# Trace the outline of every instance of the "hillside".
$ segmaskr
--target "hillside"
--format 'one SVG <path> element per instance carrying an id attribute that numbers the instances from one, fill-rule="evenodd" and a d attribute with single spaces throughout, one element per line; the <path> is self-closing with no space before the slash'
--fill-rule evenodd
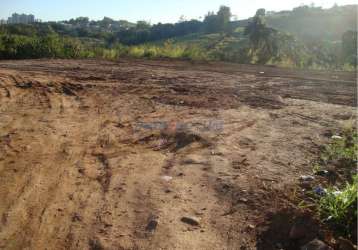
<path id="1" fill-rule="evenodd" d="M 61 35 L 66 35 L 74 37 L 84 37 L 108 39 L 123 41 L 126 43 L 138 43 L 128 37 L 133 35 L 130 31 L 134 31 L 138 35 L 145 36 L 140 39 L 147 42 L 150 40 L 159 40 L 164 39 L 158 34 L 155 36 L 150 36 L 149 32 L 159 32 L 160 29 L 167 33 L 165 38 L 185 36 L 191 33 L 200 33 L 205 31 L 205 23 L 195 20 L 187 21 L 183 21 L 176 24 L 158 24 L 152 25 L 143 21 L 138 22 L 137 24 L 122 20 L 117 21 L 106 17 L 99 21 L 92 21 L 85 17 L 79 17 L 68 21 L 39 23 L 30 25 L 26 25 L 20 24 L 0 26 L 0 33 L 7 33 L 23 35 L 41 35 L 55 32 Z M 324 9 L 317 7 L 301 6 L 289 11 L 274 12 L 270 11 L 266 11 L 266 21 L 268 25 L 276 29 L 290 33 L 302 39 L 315 39 L 333 41 L 339 41 L 346 30 L 357 30 L 357 9 L 358 5 L 346 5 L 342 6 L 335 6 L 329 9 Z M 233 30 L 246 27 L 251 19 L 246 20 L 232 21 L 230 24 Z"/>
<path id="2" fill-rule="evenodd" d="M 300 7 L 296 8 L 292 11 L 288 11 L 268 14 L 267 19 L 267 23 L 271 26 L 279 30 L 285 31 L 305 40 L 317 40 L 340 41 L 344 32 L 348 30 L 357 30 L 357 11 L 358 5 L 347 5 L 345 6 L 337 6 L 330 9 Z"/>
<path id="3" fill-rule="evenodd" d="M 340 41 L 344 33 L 348 30 L 357 30 L 357 11 L 358 5 L 346 5 L 342 6 L 335 6 L 329 9 L 323 9 L 319 7 L 314 7 L 304 6 L 298 7 L 290 11 L 273 12 L 268 11 L 266 14 L 266 20 L 268 25 L 281 31 L 287 32 L 296 36 L 300 39 L 311 41 L 313 40 Z M 233 27 L 240 27 L 244 28 L 251 19 L 243 20 L 232 22 Z"/>
<path id="4" fill-rule="evenodd" d="M 98 21 L 93 21 L 85 17 L 81 17 L 67 21 L 57 22 L 38 23 L 29 25 L 23 24 L 0 25 L 0 58 L 7 59 L 44 58 L 52 57 L 69 58 L 96 58 L 117 59 L 124 56 L 137 57 L 161 57 L 178 58 L 194 60 L 214 60 L 247 63 L 267 64 L 292 67 L 322 69 L 355 70 L 357 64 L 356 43 L 356 16 L 357 12 L 356 5 L 350 6 L 338 6 L 328 9 L 305 6 L 297 7 L 291 11 L 269 12 L 259 8 L 257 15 L 251 19 L 232 22 L 230 8 L 222 6 L 217 13 L 209 13 L 203 21 L 193 20 L 186 21 L 182 20 L 173 24 L 164 24 L 160 23 L 153 25 L 144 21 L 140 21 L 135 24 L 122 20 L 118 21 L 108 18 Z M 251 32 L 247 31 L 251 25 Z"/>

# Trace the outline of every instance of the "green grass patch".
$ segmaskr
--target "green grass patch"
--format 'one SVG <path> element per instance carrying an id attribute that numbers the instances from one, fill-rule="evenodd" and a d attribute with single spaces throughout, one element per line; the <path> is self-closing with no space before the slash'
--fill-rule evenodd
<path id="1" fill-rule="evenodd" d="M 326 146 L 324 151 L 321 156 L 324 163 L 327 163 L 331 161 L 339 161 L 346 166 L 350 167 L 354 167 L 357 161 L 358 143 L 358 133 L 350 129 L 342 131 L 341 135 L 332 137 L 332 141 Z"/>
<path id="2" fill-rule="evenodd" d="M 318 202 L 319 213 L 322 220 L 328 223 L 339 234 L 345 237 L 352 238 L 354 230 L 357 226 L 357 202 L 358 180 L 358 176 L 354 175 L 352 183 L 347 183 L 345 187 L 340 190 L 332 187 L 328 189 L 326 195 L 321 198 Z"/>
<path id="3" fill-rule="evenodd" d="M 313 171 L 317 173 L 319 171 L 329 169 L 329 175 L 333 175 L 338 176 L 340 181 L 333 184 L 328 184 L 324 195 L 317 195 L 314 201 L 315 206 L 322 221 L 328 225 L 334 231 L 336 235 L 342 236 L 349 239 L 354 239 L 355 235 L 353 235 L 357 226 L 357 211 L 358 189 L 357 161 L 358 145 L 358 135 L 353 125 L 345 129 L 338 135 L 332 136 L 331 141 L 324 147 L 320 157 L 320 162 L 314 165 Z"/>

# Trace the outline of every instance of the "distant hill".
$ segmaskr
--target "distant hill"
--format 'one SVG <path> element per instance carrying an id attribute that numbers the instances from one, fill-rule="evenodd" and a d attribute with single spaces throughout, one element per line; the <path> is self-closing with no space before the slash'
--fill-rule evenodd
<path id="1" fill-rule="evenodd" d="M 278 30 L 287 32 L 294 35 L 299 38 L 306 41 L 315 40 L 340 41 L 344 32 L 348 30 L 357 30 L 357 13 L 358 5 L 347 5 L 343 6 L 335 6 L 329 9 L 323 9 L 319 7 L 302 6 L 295 8 L 291 11 L 271 12 L 267 12 L 266 19 L 268 25 Z M 250 19 L 232 22 L 233 27 L 245 27 L 250 20 Z"/>
<path id="2" fill-rule="evenodd" d="M 104 39 L 108 42 L 119 42 L 130 45 L 133 44 L 138 44 L 171 38 L 176 38 L 190 34 L 200 33 L 205 32 L 205 23 L 195 20 L 183 22 L 179 22 L 175 24 L 158 24 L 152 25 L 148 23 L 141 21 L 137 23 L 133 23 L 123 20 L 118 21 L 105 17 L 103 20 L 95 21 L 90 20 L 86 17 L 78 17 L 78 18 L 60 22 L 48 22 L 24 25 L 25 24 L 0 25 L 0 33 L 6 33 L 24 35 L 41 35 L 54 32 L 60 35 L 82 38 L 87 38 Z M 318 40 L 323 41 L 340 41 L 344 32 L 348 30 L 357 30 L 357 11 L 358 5 L 347 5 L 343 6 L 335 6 L 329 9 L 323 9 L 319 7 L 301 6 L 289 11 L 272 12 L 268 11 L 266 15 L 266 21 L 268 25 L 280 31 L 284 31 L 289 33 L 304 41 Z M 233 21 L 229 24 L 233 30 L 247 26 L 251 19 Z"/>
<path id="3" fill-rule="evenodd" d="M 341 40 L 343 33 L 349 30 L 357 30 L 357 11 L 358 5 L 348 5 L 344 6 L 338 6 L 328 9 L 323 9 L 316 7 L 311 8 L 307 6 L 299 7 L 292 10 L 294 11 L 287 11 L 274 13 L 267 15 L 267 21 L 268 25 L 279 30 L 288 32 L 304 40 L 315 40 L 319 39 L 322 40 L 337 41 Z"/>
<path id="4" fill-rule="evenodd" d="M 50 57 L 73 58 L 87 58 L 97 57 L 114 59 L 122 56 L 145 57 L 153 58 L 158 57 L 230 61 L 242 63 L 255 63 L 321 69 L 333 68 L 350 70 L 356 67 L 358 58 L 356 53 L 357 27 L 357 5 L 345 5 L 324 9 L 312 6 L 301 6 L 289 11 L 271 12 L 260 9 L 254 18 L 236 21 L 230 21 L 231 11 L 229 7 L 221 6 L 217 13 L 211 12 L 206 15 L 203 21 L 195 20 L 181 20 L 176 23 L 154 24 L 143 21 L 132 23 L 125 20 L 115 20 L 106 17 L 98 21 L 91 20 L 87 17 L 80 17 L 66 21 L 28 24 L 18 24 L 0 25 L 0 58 L 13 59 Z"/>

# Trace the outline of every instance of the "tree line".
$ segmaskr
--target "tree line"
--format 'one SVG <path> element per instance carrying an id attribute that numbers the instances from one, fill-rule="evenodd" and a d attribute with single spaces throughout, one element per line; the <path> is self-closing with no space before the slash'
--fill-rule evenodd
<path id="1" fill-rule="evenodd" d="M 135 24 L 123 20 L 117 21 L 108 18 L 98 21 L 91 21 L 87 18 L 82 17 L 62 22 L 53 22 L 29 25 L 21 24 L 0 26 L 0 59 L 53 58 L 82 58 L 97 57 L 113 59 L 123 56 L 148 57 L 164 57 L 207 60 L 222 60 L 242 63 L 275 64 L 286 66 L 341 69 L 346 65 L 356 68 L 357 64 L 357 30 L 348 30 L 343 34 L 340 43 L 320 40 L 304 41 L 287 32 L 273 28 L 268 23 L 273 14 L 267 14 L 265 9 L 259 9 L 255 16 L 244 22 L 231 22 L 232 13 L 229 7 L 221 6 L 217 12 L 208 12 L 203 21 L 193 20 L 188 21 L 182 20 L 174 24 L 160 24 L 152 25 L 144 21 L 140 21 Z M 213 42 L 211 38 L 207 38 L 207 44 L 192 45 L 189 40 L 186 44 L 177 45 L 171 38 L 184 37 L 190 34 L 197 34 L 202 37 L 208 37 L 212 34 L 216 34 L 217 40 Z M 307 8 L 294 10 L 295 16 L 307 12 Z M 167 41 L 152 44 L 153 41 Z M 282 13 L 277 13 L 273 16 L 282 15 Z"/>

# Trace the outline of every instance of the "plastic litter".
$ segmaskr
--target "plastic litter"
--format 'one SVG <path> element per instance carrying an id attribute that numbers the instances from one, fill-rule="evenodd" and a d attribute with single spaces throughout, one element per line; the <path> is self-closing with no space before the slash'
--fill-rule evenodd
<path id="1" fill-rule="evenodd" d="M 318 170 L 320 171 L 316 171 L 315 174 L 315 175 L 322 176 L 327 176 L 329 173 L 329 171 L 325 170 Z"/>
<path id="2" fill-rule="evenodd" d="M 174 177 L 168 176 L 163 176 L 160 178 L 166 181 L 171 181 L 173 178 Z"/>
<path id="3" fill-rule="evenodd" d="M 321 187 L 317 187 L 313 189 L 313 192 L 318 195 L 321 196 L 322 196 L 326 195 L 327 191 L 323 188 Z"/>
<path id="4" fill-rule="evenodd" d="M 301 177 L 300 175 L 300 180 L 302 181 L 306 181 L 304 182 L 309 181 L 313 181 L 315 178 L 313 176 L 307 175 L 302 175 Z"/>
<path id="5" fill-rule="evenodd" d="M 342 191 L 337 191 L 333 192 L 334 195 L 337 196 L 342 194 Z"/>
<path id="6" fill-rule="evenodd" d="M 336 135 L 334 135 L 330 138 L 334 140 L 339 140 L 343 139 L 343 137 Z"/>

